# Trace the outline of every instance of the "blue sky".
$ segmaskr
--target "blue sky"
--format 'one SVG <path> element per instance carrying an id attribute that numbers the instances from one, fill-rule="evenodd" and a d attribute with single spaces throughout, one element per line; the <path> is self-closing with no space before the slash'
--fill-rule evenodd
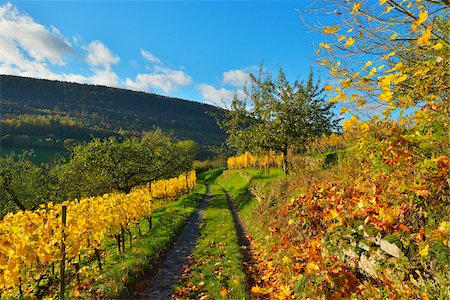
<path id="1" fill-rule="evenodd" d="M 0 1 L 0 73 L 104 85 L 157 93 L 197 101 L 216 104 L 222 99 L 228 102 L 236 89 L 240 94 L 248 72 L 252 72 L 264 60 L 264 66 L 276 74 L 278 64 L 282 66 L 289 79 L 305 78 L 311 66 L 325 80 L 327 72 L 319 68 L 314 61 L 315 57 L 313 44 L 320 43 L 322 35 L 310 32 L 300 19 L 297 9 L 305 9 L 311 0 L 298 1 L 250 1 L 242 2 L 234 1 L 222 2 L 214 1 L 188 2 L 120 1 L 16 1 L 10 2 Z"/>

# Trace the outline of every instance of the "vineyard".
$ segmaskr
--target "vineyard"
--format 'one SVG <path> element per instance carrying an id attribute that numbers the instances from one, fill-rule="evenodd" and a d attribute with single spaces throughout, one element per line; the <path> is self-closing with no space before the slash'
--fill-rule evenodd
<path id="1" fill-rule="evenodd" d="M 159 207 L 192 190 L 196 183 L 196 175 L 194 171 L 166 180 L 161 180 L 134 188 L 129 194 L 117 193 L 106 194 L 102 196 L 79 199 L 58 204 L 41 205 L 40 209 L 33 211 L 23 211 L 6 215 L 0 223 L 0 286 L 3 297 L 18 295 L 22 297 L 28 297 L 36 286 L 38 290 L 40 281 L 47 281 L 51 278 L 64 279 L 66 269 L 71 270 L 70 278 L 75 278 L 79 281 L 87 267 L 83 265 L 93 257 L 97 260 L 98 270 L 102 269 L 101 253 L 103 244 L 107 241 L 113 239 L 117 241 L 117 252 L 124 252 L 126 243 L 132 246 L 132 236 L 129 228 L 136 226 L 141 233 L 139 220 L 147 219 L 151 229 L 152 212 Z M 129 234 L 128 242 L 125 232 Z"/>
<path id="2" fill-rule="evenodd" d="M 230 106 L 214 117 L 227 137 L 226 143 L 210 149 L 211 155 L 204 161 L 197 160 L 202 149 L 192 140 L 181 140 L 158 129 L 152 132 L 117 131 L 117 135 L 84 143 L 69 140 L 65 142 L 71 158 L 60 158 L 49 164 L 38 166 L 27 160 L 32 154 L 0 156 L 0 299 L 74 299 L 163 298 L 172 295 L 171 299 L 362 299 L 450 299 L 450 38 L 449 1 L 421 0 L 326 0 L 314 1 L 303 10 L 296 10 L 311 32 L 320 34 L 321 40 L 313 50 L 317 57 L 316 63 L 329 72 L 324 84 L 312 70 L 291 81 L 280 65 L 275 75 L 265 64 L 224 72 L 221 89 L 195 82 L 200 94 L 234 94 L 226 86 L 236 87 L 233 98 L 221 100 Z M 181 70 L 175 71 L 141 47 L 141 53 L 161 74 L 139 74 L 136 80 L 186 75 L 186 82 L 192 79 Z M 126 79 L 131 85 L 153 87 L 151 82 Z M 111 64 L 104 64 L 105 71 L 111 71 Z M 311 14 L 318 19 L 308 24 Z M 167 121 L 176 125 L 175 117 Z M 133 112 L 130 119 L 139 117 Z"/>

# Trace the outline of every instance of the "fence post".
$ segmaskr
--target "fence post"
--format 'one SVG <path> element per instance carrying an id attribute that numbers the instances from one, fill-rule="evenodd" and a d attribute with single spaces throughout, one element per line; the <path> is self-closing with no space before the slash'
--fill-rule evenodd
<path id="1" fill-rule="evenodd" d="M 66 234 L 65 230 L 66 228 L 66 224 L 67 206 L 63 205 L 62 208 L 62 228 L 61 245 L 60 250 L 61 256 L 60 283 L 60 299 L 63 300 L 65 299 L 65 247 L 65 240 Z"/>

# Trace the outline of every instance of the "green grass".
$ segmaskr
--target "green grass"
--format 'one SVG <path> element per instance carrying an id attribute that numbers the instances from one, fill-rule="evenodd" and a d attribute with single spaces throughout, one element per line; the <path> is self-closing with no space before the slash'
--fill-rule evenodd
<path id="1" fill-rule="evenodd" d="M 259 202 L 253 197 L 249 191 L 250 187 L 255 184 L 265 186 L 269 188 L 273 182 L 286 176 L 282 170 L 278 169 L 271 169 L 269 173 L 265 173 L 259 170 L 251 169 L 245 169 L 243 170 L 229 170 L 224 172 L 217 180 L 217 184 L 227 190 L 236 202 L 242 222 L 243 222 L 248 233 L 258 242 L 263 245 L 267 243 L 265 238 L 269 233 L 267 225 L 262 222 L 263 218 L 259 209 Z"/>
<path id="2" fill-rule="evenodd" d="M 188 274 L 188 280 L 183 282 L 179 285 L 177 291 L 181 297 L 198 298 L 206 295 L 210 297 L 206 299 L 250 299 L 246 284 L 246 276 L 243 270 L 243 258 L 236 233 L 232 216 L 228 204 L 226 196 L 222 189 L 216 185 L 212 185 L 211 188 L 212 197 L 205 212 L 201 230 L 201 236 L 198 241 L 194 250 L 193 259 L 193 263 Z"/>
<path id="3" fill-rule="evenodd" d="M 116 243 L 112 241 L 103 246 L 103 271 L 99 272 L 96 261 L 92 261 L 89 267 L 93 275 L 83 279 L 83 282 L 88 283 L 81 296 L 90 298 L 89 293 L 93 293 L 102 298 L 124 298 L 132 296 L 135 288 L 144 273 L 154 271 L 156 264 L 162 255 L 166 253 L 175 242 L 179 234 L 182 230 L 186 222 L 198 205 L 206 191 L 205 185 L 199 184 L 191 195 L 182 197 L 180 200 L 170 203 L 156 210 L 153 215 L 153 225 L 150 231 L 147 220 L 141 221 L 140 225 L 143 236 L 139 238 L 139 233 L 136 227 L 131 228 L 132 235 L 137 238 L 133 242 L 132 248 L 129 244 L 129 234 L 126 235 L 126 250 L 122 253 L 118 253 L 117 247 Z"/>

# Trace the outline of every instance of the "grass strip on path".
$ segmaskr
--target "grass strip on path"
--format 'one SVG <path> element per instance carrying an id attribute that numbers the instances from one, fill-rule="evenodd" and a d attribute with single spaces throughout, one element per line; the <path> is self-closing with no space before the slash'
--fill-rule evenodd
<path id="1" fill-rule="evenodd" d="M 243 270 L 243 257 L 240 249 L 233 219 L 228 203 L 226 195 L 222 189 L 216 185 L 211 185 L 211 192 L 212 197 L 204 216 L 204 220 L 201 227 L 201 236 L 194 250 L 193 256 L 190 265 L 185 271 L 182 277 L 182 281 L 176 290 L 175 296 L 179 298 L 212 299 L 249 299 L 248 288 L 246 284 L 247 279 Z"/>
<path id="2" fill-rule="evenodd" d="M 143 234 L 140 238 L 138 228 L 132 225 L 131 231 L 133 236 L 138 238 L 134 240 L 131 249 L 128 245 L 123 253 L 118 253 L 114 242 L 109 243 L 103 247 L 102 271 L 99 271 L 95 262 L 92 262 L 91 266 L 85 270 L 87 276 L 83 278 L 81 285 L 75 289 L 76 293 L 70 296 L 85 298 L 123 298 L 132 297 L 136 288 L 139 289 L 138 283 L 145 273 L 152 272 L 157 264 L 174 243 L 180 233 L 183 229 L 185 224 L 203 198 L 206 191 L 205 184 L 198 184 L 192 194 L 185 196 L 158 209 L 153 214 L 152 227 L 149 231 L 149 224 L 145 219 L 140 222 L 141 231 Z"/>

